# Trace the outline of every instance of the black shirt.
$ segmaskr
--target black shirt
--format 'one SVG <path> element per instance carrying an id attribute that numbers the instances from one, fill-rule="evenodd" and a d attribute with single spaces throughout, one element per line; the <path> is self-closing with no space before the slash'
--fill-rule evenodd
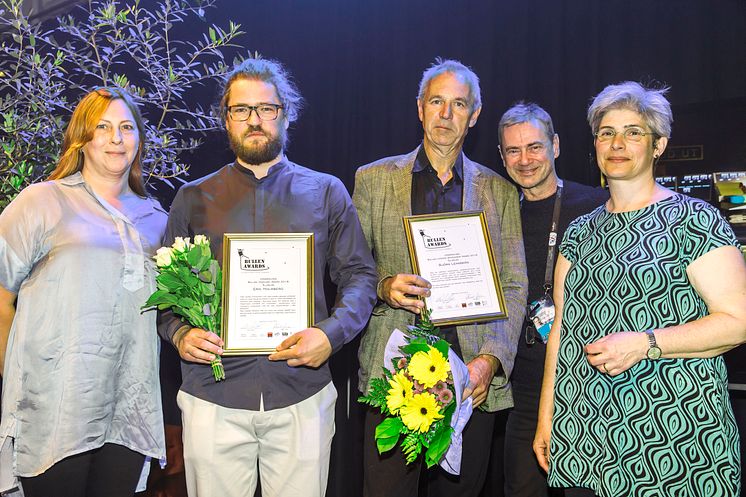
<path id="1" fill-rule="evenodd" d="M 451 179 L 443 186 L 427 156 L 424 147 L 421 146 L 414 163 L 413 170 L 411 198 L 412 202 L 411 209 L 413 215 L 453 212 L 461 211 L 463 203 L 463 157 L 460 153 L 452 168 L 453 174 Z"/>
<path id="2" fill-rule="evenodd" d="M 529 284 L 528 299 L 529 303 L 541 297 L 544 293 L 545 274 L 546 270 L 548 243 L 556 194 L 547 198 L 536 201 L 521 200 L 521 218 Z M 546 346 L 538 340 L 532 345 L 526 344 L 525 333 L 520 334 L 514 368 L 511 378 L 516 408 L 520 408 L 529 395 L 537 404 L 542 381 Z M 596 208 L 609 198 L 608 192 L 600 188 L 595 188 L 565 180 L 563 189 L 558 227 L 557 249 L 569 223 L 578 217 Z M 555 257 L 559 254 L 555 248 Z"/>
<path id="3" fill-rule="evenodd" d="M 463 155 L 459 154 L 452 168 L 452 176 L 445 185 L 443 185 L 427 156 L 423 145 L 418 153 L 413 166 L 411 200 L 411 209 L 413 215 L 429 214 L 451 212 L 463 211 Z M 454 351 L 460 357 L 462 356 L 455 326 L 439 328 L 441 336 L 450 343 Z M 419 315 L 415 321 L 419 324 Z"/>

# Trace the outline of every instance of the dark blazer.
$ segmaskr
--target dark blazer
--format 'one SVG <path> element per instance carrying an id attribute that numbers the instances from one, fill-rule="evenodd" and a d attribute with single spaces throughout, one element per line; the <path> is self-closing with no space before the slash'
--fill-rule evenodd
<path id="1" fill-rule="evenodd" d="M 512 398 L 508 381 L 514 362 L 518 337 L 522 329 L 527 293 L 527 282 L 518 197 L 515 187 L 496 173 L 463 156 L 464 189 L 462 210 L 483 210 L 488 224 L 509 318 L 481 324 L 457 326 L 457 332 L 464 359 L 467 363 L 480 354 L 489 354 L 498 358 L 503 368 L 493 379 L 485 405 L 488 412 L 512 407 Z M 385 158 L 360 168 L 356 172 L 353 198 L 363 230 L 376 262 L 379 279 L 399 273 L 413 273 L 402 220 L 403 216 L 411 215 L 411 190 L 413 165 L 420 147 L 411 153 L 400 156 Z M 364 331 L 359 352 L 360 369 L 359 386 L 361 392 L 367 393 L 371 377 L 382 377 L 385 344 L 394 328 L 405 330 L 407 325 L 414 323 L 415 315 L 409 311 L 392 308 L 382 301 L 378 301 L 367 327 Z"/>

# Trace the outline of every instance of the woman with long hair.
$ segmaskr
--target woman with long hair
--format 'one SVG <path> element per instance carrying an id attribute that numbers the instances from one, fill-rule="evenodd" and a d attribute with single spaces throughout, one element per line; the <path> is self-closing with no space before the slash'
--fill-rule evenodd
<path id="1" fill-rule="evenodd" d="M 147 197 L 141 174 L 144 127 L 138 110 L 124 90 L 103 87 L 89 92 L 75 108 L 65 134 L 60 162 L 48 181 L 28 186 L 0 215 L 0 367 L 3 373 L 2 414 L 0 429 L 0 493 L 20 481 L 26 496 L 133 496 L 146 456 L 161 458 L 165 455 L 158 373 L 158 341 L 155 329 L 155 313 L 140 313 L 140 307 L 154 289 L 155 270 L 151 257 L 161 241 L 167 216 L 157 201 Z"/>

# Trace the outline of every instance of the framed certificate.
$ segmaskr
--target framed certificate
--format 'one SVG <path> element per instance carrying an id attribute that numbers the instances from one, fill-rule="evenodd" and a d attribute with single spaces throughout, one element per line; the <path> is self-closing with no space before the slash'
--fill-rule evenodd
<path id="1" fill-rule="evenodd" d="M 287 337 L 312 325 L 314 320 L 314 233 L 254 233 L 250 234 L 225 234 L 223 240 L 223 308 L 222 333 L 225 355 L 270 354 Z"/>
<path id="2" fill-rule="evenodd" d="M 424 300 L 426 307 L 431 310 L 431 321 L 438 326 L 458 325 L 507 318 L 507 312 L 504 302 L 504 297 L 495 263 L 493 249 L 483 211 L 463 211 L 459 212 L 404 217 L 404 225 L 414 272 L 432 283 L 431 296 Z"/>

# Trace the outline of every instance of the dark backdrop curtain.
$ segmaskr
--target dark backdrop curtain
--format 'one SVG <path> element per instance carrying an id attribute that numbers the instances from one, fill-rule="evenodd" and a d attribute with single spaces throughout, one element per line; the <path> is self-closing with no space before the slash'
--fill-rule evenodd
<path id="1" fill-rule="evenodd" d="M 307 104 L 298 122 L 291 128 L 290 159 L 339 177 L 352 189 L 355 168 L 372 160 L 412 150 L 423 136 L 414 104 L 421 72 L 438 56 L 455 58 L 472 67 L 481 79 L 483 110 L 476 127 L 471 130 L 465 146 L 470 158 L 504 173 L 498 154 L 496 130 L 499 118 L 509 105 L 520 99 L 534 100 L 549 111 L 561 138 L 560 175 L 586 183 L 598 183 L 597 169 L 588 160 L 591 142 L 584 114 L 590 98 L 608 84 L 629 79 L 671 85 L 670 99 L 675 106 L 746 97 L 746 3 L 742 0 L 609 0 L 487 0 L 365 0 L 224 0 L 217 11 L 208 11 L 209 20 L 233 19 L 248 33 L 241 39 L 246 48 L 285 63 L 294 75 Z M 213 147 L 225 148 L 225 141 L 217 136 L 214 143 L 194 153 L 192 174 L 199 177 L 232 158 L 227 151 L 220 159 Z M 205 89 L 204 98 L 215 101 L 215 91 Z"/>

